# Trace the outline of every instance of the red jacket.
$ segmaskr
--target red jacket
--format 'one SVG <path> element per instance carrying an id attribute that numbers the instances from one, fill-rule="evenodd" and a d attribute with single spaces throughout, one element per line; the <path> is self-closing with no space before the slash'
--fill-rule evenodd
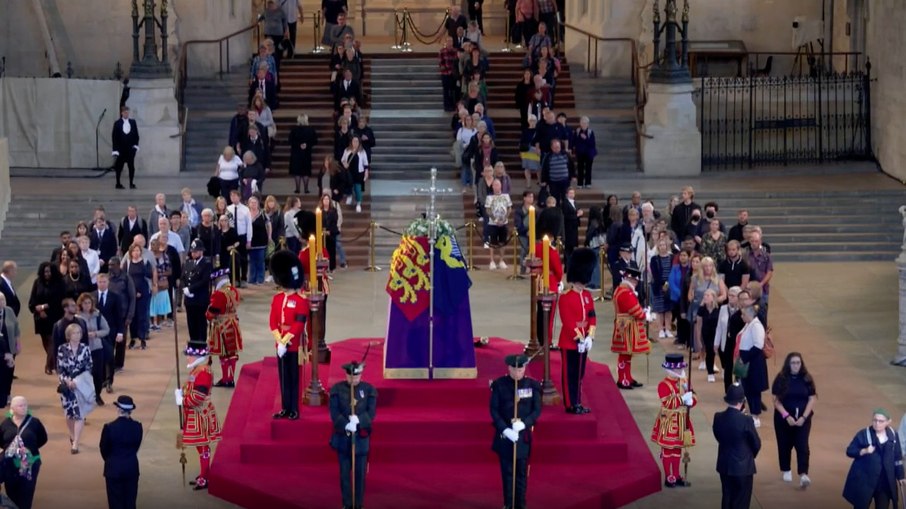
<path id="1" fill-rule="evenodd" d="M 596 325 L 596 316 L 593 298 L 590 292 L 586 289 L 578 291 L 574 288 L 570 288 L 559 296 L 558 305 L 559 314 L 562 325 L 558 342 L 558 346 L 563 350 L 577 350 L 577 341 L 584 339 Z"/>
<path id="2" fill-rule="evenodd" d="M 183 394 L 182 409 L 184 417 L 184 427 L 182 433 L 182 442 L 186 445 L 192 446 L 209 445 L 221 439 L 221 430 L 214 406 L 210 398 L 211 391 L 213 384 L 213 377 L 210 367 L 203 363 L 192 371 L 183 387 Z"/>
<path id="3" fill-rule="evenodd" d="M 620 354 L 637 354 L 650 352 L 651 347 L 645 326 L 646 314 L 639 304 L 638 297 L 630 286 L 624 282 L 617 287 L 613 294 L 612 300 L 615 309 L 614 328 L 612 339 L 611 351 Z"/>
<path id="4" fill-rule="evenodd" d="M 270 328 L 272 333 L 276 332 L 282 336 L 290 332 L 292 336 L 287 346 L 287 352 L 298 352 L 309 316 L 309 303 L 302 293 L 297 291 L 288 295 L 284 292 L 278 293 L 273 297 L 270 314 Z"/>
<path id="5" fill-rule="evenodd" d="M 558 291 L 558 287 L 564 276 L 563 267 L 560 258 L 559 253 L 555 247 L 552 244 L 549 249 L 549 286 L 552 292 L 556 293 Z M 542 241 L 537 241 L 535 249 L 536 255 L 539 260 L 542 259 L 543 245 Z"/>

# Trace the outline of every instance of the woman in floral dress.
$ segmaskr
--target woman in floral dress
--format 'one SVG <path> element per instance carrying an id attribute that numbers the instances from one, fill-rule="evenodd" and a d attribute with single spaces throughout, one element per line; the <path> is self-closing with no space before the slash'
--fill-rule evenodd
<path id="1" fill-rule="evenodd" d="M 61 403 L 66 417 L 66 421 L 70 436 L 72 454 L 77 454 L 79 450 L 79 443 L 84 424 L 84 419 L 93 408 L 92 401 L 83 401 L 77 395 L 76 378 L 85 372 L 91 373 L 92 361 L 89 346 L 81 343 L 82 335 L 81 327 L 77 324 L 70 324 L 65 330 L 65 336 L 68 341 L 59 347 L 57 353 L 57 368 L 60 384 L 59 388 Z"/>

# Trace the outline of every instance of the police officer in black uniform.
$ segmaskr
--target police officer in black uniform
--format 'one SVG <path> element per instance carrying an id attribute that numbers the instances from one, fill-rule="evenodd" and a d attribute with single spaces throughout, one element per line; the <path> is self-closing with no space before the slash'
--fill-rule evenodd
<path id="1" fill-rule="evenodd" d="M 361 376 L 365 366 L 364 362 L 352 362 L 342 366 L 346 374 L 346 381 L 331 386 L 329 401 L 329 410 L 334 429 L 329 445 L 337 451 L 340 470 L 340 484 L 342 496 L 343 509 L 362 509 L 364 496 L 365 478 L 372 426 L 376 408 L 377 391 L 371 384 L 361 381 Z M 354 501 L 351 484 L 353 455 L 355 462 L 355 499 Z"/>
<path id="2" fill-rule="evenodd" d="M 205 313 L 210 302 L 210 277 L 213 267 L 209 259 L 204 256 L 204 244 L 201 239 L 196 238 L 190 245 L 190 258 L 185 264 L 183 277 L 184 285 L 183 291 L 190 341 L 197 343 L 207 343 L 207 322 Z"/>
<path id="3" fill-rule="evenodd" d="M 505 509 L 524 509 L 526 505 L 526 488 L 528 464 L 531 449 L 532 435 L 532 427 L 540 416 L 542 407 L 542 396 L 541 385 L 538 381 L 525 376 L 525 369 L 529 359 L 526 355 L 508 355 L 504 360 L 508 368 L 508 375 L 497 378 L 491 385 L 490 413 L 495 431 L 492 448 L 499 456 L 500 461 Z M 515 492 L 513 488 L 514 448 L 515 450 Z"/>

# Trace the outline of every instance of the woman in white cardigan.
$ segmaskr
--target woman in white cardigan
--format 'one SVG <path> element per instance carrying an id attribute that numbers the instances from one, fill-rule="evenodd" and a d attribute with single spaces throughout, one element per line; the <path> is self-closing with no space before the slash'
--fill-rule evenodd
<path id="1" fill-rule="evenodd" d="M 765 329 L 757 316 L 757 312 L 754 307 L 749 306 L 741 310 L 743 320 L 746 324 L 739 334 L 738 341 L 739 355 L 742 362 L 748 364 L 748 372 L 742 383 L 749 409 L 754 421 L 755 427 L 760 427 L 760 421 L 759 416 L 762 411 L 761 393 L 768 389 L 768 379 L 766 362 L 763 352 L 765 340 Z"/>
<path id="2" fill-rule="evenodd" d="M 729 318 L 734 313 L 738 310 L 738 294 L 742 291 L 740 287 L 735 286 L 728 289 L 728 302 L 720 307 L 718 319 L 718 323 L 713 346 L 715 353 L 720 360 L 721 365 L 725 371 L 724 375 L 725 379 L 730 381 L 724 387 L 728 389 L 729 385 L 732 381 L 732 371 L 734 350 L 726 348 Z"/>

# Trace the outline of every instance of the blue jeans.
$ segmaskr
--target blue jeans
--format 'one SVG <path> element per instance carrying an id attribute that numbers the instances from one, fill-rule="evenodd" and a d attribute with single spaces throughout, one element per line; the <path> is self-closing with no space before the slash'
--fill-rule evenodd
<path id="1" fill-rule="evenodd" d="M 472 171 L 471 164 L 469 164 L 464 161 L 461 170 L 461 182 L 463 187 L 467 187 L 472 185 Z"/>
<path id="2" fill-rule="evenodd" d="M 363 188 L 363 184 L 361 183 L 355 183 L 354 186 L 353 190 L 355 198 L 356 204 L 360 204 L 362 202 Z"/>
<path id="3" fill-rule="evenodd" d="M 251 284 L 262 284 L 264 281 L 266 247 L 255 248 L 249 249 L 248 253 L 249 257 L 249 267 L 248 282 Z"/>
<path id="4" fill-rule="evenodd" d="M 346 264 L 346 255 L 343 249 L 341 239 L 341 233 L 339 233 L 335 236 L 337 259 L 339 264 L 342 265 Z"/>

